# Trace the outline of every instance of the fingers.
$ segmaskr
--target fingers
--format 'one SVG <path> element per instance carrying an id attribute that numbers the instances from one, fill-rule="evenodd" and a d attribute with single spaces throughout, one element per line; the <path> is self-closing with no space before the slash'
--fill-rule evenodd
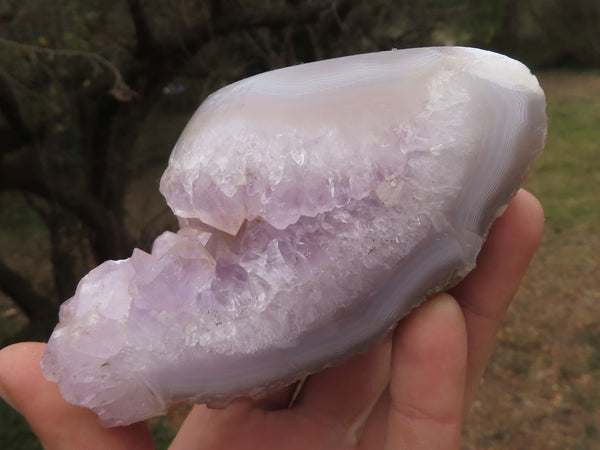
<path id="1" fill-rule="evenodd" d="M 543 226 L 543 212 L 540 204 L 528 191 L 520 190 L 515 197 L 502 217 L 497 220 L 491 229 L 485 244 L 478 258 L 476 269 L 451 292 L 459 302 L 463 310 L 468 334 L 468 368 L 465 401 L 465 413 L 468 411 L 493 348 L 496 334 L 513 297 L 540 240 Z"/>
<path id="2" fill-rule="evenodd" d="M 245 398 L 236 399 L 224 409 L 216 409 L 210 408 L 203 404 L 196 404 L 186 418 L 173 442 L 169 448 L 172 450 L 196 448 L 268 448 L 264 444 L 269 433 L 269 428 L 277 428 L 280 433 L 285 429 L 279 424 L 273 427 L 268 419 L 272 419 L 271 412 L 288 412 L 287 407 L 294 392 L 296 384 L 272 392 L 257 400 Z M 256 442 L 261 441 L 260 445 L 251 445 L 250 442 Z M 279 446 L 282 440 L 278 440 Z"/>
<path id="3" fill-rule="evenodd" d="M 363 354 L 356 355 L 342 365 L 327 369 L 308 378 L 294 409 L 300 414 L 321 422 L 337 426 L 344 431 L 343 440 L 349 444 L 355 444 L 360 440 L 365 422 L 388 383 L 390 374 L 391 340 L 391 334 L 380 344 Z"/>
<path id="4" fill-rule="evenodd" d="M 459 447 L 462 418 L 462 410 L 465 381 L 467 352 L 466 347 L 466 329 L 461 309 L 455 300 L 448 294 L 441 294 L 426 302 L 401 321 L 393 339 L 389 411 L 387 431 L 386 449 L 454 449 Z"/>
<path id="5" fill-rule="evenodd" d="M 344 365 L 329 369 L 309 379 L 293 411 L 274 411 L 289 397 L 290 391 L 285 391 L 258 402 L 248 401 L 236 402 L 227 411 L 213 412 L 200 406 L 195 408 L 174 443 L 183 448 L 191 441 L 206 443 L 206 437 L 212 431 L 221 430 L 219 442 L 236 440 L 228 430 L 235 428 L 237 441 L 245 443 L 261 429 L 260 438 L 266 438 L 268 434 L 278 434 L 279 438 L 270 440 L 275 447 L 294 435 L 297 439 L 317 437 L 316 430 L 333 432 L 337 443 L 353 444 L 362 436 L 361 447 L 378 449 L 385 434 L 387 448 L 458 448 L 466 387 L 471 400 L 492 348 L 494 336 L 540 237 L 542 217 L 540 206 L 531 195 L 523 191 L 518 194 L 504 215 L 493 228 L 479 258 L 477 269 L 452 292 L 459 295 L 463 311 L 450 295 L 442 294 L 424 304 L 410 316 L 402 321 L 394 335 L 392 349 L 389 341 L 369 352 L 353 358 Z M 310 432 L 299 432 L 306 419 L 321 425 Z M 389 390 L 384 390 L 389 376 L 389 360 L 392 356 L 392 372 Z M 344 430 L 341 441 L 335 429 Z M 293 412 L 295 421 L 289 422 Z"/>
<path id="6" fill-rule="evenodd" d="M 285 409 L 292 391 L 288 389 L 277 392 L 262 400 L 237 400 L 224 410 L 211 410 L 202 405 L 196 405 L 186 419 L 172 445 L 173 450 L 190 448 L 192 443 L 202 448 L 327 448 L 350 447 L 360 440 L 364 424 L 389 381 L 391 342 L 391 335 L 382 343 L 368 352 L 353 357 L 345 363 L 309 377 L 293 409 Z M 284 409 L 276 410 L 278 405 Z"/>
<path id="7" fill-rule="evenodd" d="M 40 343 L 20 343 L 5 348 L 0 351 L 0 393 L 5 400 L 25 417 L 32 429 L 46 449 L 58 449 L 62 450 L 75 449 L 143 449 L 154 448 L 150 434 L 145 424 L 141 423 L 125 427 L 118 427 L 107 429 L 99 425 L 96 415 L 89 410 L 66 403 L 61 397 L 56 384 L 48 381 L 42 376 L 39 364 L 45 345 Z"/>
<path id="8" fill-rule="evenodd" d="M 245 400 L 231 403 L 226 409 L 219 410 L 211 409 L 202 404 L 195 405 L 186 418 L 170 447 L 171 450 L 185 450 L 194 448 L 211 449 L 232 448 L 243 448 L 244 442 L 248 445 L 252 438 L 252 433 L 263 434 L 262 425 L 254 413 L 253 406 L 250 401 Z"/>
<path id="9" fill-rule="evenodd" d="M 388 424 L 388 414 L 390 402 L 389 385 L 379 398 L 367 420 L 364 427 L 359 447 L 361 449 L 367 450 L 376 449 L 383 449 L 388 432 L 387 428 Z"/>

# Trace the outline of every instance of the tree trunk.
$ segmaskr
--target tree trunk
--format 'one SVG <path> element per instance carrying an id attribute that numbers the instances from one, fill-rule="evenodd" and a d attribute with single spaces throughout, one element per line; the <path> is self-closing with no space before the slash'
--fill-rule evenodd
<path id="1" fill-rule="evenodd" d="M 518 52 L 519 46 L 520 13 L 519 6 L 521 0 L 504 0 L 503 7 L 503 12 L 501 25 L 498 31 L 494 36 L 491 44 L 494 49 L 502 53 L 514 55 Z"/>

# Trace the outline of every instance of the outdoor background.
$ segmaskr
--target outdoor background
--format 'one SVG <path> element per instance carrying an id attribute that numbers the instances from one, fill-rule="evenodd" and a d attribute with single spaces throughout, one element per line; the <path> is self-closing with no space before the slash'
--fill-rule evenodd
<path id="1" fill-rule="evenodd" d="M 470 45 L 500 51 L 526 62 L 539 78 L 548 98 L 549 131 L 546 150 L 526 185 L 544 204 L 547 221 L 542 243 L 501 332 L 499 342 L 464 431 L 464 449 L 600 449 L 600 45 L 600 1 L 596 0 L 369 0 L 211 0 L 0 0 L 0 345 L 23 340 L 46 340 L 56 321 L 58 305 L 71 296 L 80 277 L 103 260 L 129 257 L 134 246 L 148 249 L 155 235 L 176 225 L 158 190 L 158 181 L 174 143 L 190 116 L 207 94 L 237 79 L 278 67 L 354 53 L 428 45 Z M 8 449 L 40 448 L 22 418 L 0 401 L 0 447 Z M 152 421 L 158 448 L 165 448 L 180 414 Z"/>

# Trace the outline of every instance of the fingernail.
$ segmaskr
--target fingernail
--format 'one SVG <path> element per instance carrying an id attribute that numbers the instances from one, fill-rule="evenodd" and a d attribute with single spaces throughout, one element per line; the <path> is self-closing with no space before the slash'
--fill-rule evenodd
<path id="1" fill-rule="evenodd" d="M 456 309 L 457 305 L 456 301 L 453 296 L 445 292 L 443 292 L 435 295 L 427 300 L 427 305 L 431 308 L 435 308 L 435 310 L 442 309 Z"/>

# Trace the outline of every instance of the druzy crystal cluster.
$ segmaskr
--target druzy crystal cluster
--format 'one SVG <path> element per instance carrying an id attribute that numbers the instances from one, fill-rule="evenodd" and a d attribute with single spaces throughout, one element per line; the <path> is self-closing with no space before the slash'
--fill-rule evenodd
<path id="1" fill-rule="evenodd" d="M 177 143 L 161 182 L 161 190 L 180 222 L 181 230 L 159 235 L 150 254 L 136 249 L 130 259 L 105 262 L 82 279 L 74 296 L 61 306 L 60 319 L 41 362 L 45 377 L 58 383 L 65 400 L 94 410 L 106 426 L 123 425 L 162 413 L 171 403 L 186 398 L 221 404 L 240 395 L 254 395 L 319 370 L 373 344 L 426 296 L 456 283 L 472 269 L 489 226 L 509 201 L 543 147 L 546 127 L 544 95 L 533 75 L 520 62 L 482 50 L 450 47 L 393 51 L 340 58 L 277 70 L 239 81 L 211 95 L 197 110 Z"/>

